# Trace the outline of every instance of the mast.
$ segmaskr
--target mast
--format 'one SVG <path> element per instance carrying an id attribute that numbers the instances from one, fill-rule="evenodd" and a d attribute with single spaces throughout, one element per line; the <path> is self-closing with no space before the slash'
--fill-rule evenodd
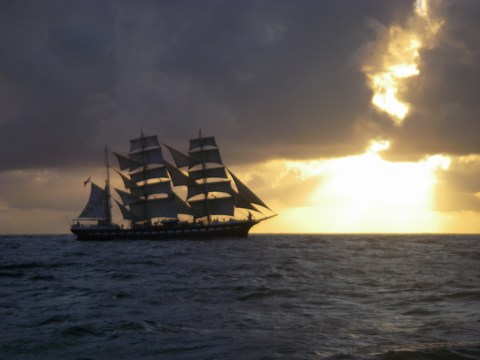
<path id="1" fill-rule="evenodd" d="M 212 223 L 212 214 L 219 215 L 234 216 L 234 191 L 227 176 L 226 169 L 223 164 L 220 154 L 219 149 L 214 137 L 204 137 L 199 130 L 199 136 L 190 140 L 190 144 L 188 156 L 184 155 L 180 156 L 178 151 L 174 151 L 174 159 L 181 164 L 185 163 L 184 158 L 188 159 L 189 166 L 188 173 L 188 177 L 190 180 L 187 184 L 187 201 L 192 208 L 195 218 L 207 218 L 208 224 Z M 215 193 L 221 193 L 218 197 Z"/>
<path id="2" fill-rule="evenodd" d="M 152 225 L 154 218 L 178 218 L 178 214 L 193 215 L 191 207 L 176 195 L 172 188 L 172 181 L 164 161 L 160 144 L 156 135 L 145 136 L 142 130 L 139 138 L 130 140 L 130 151 L 127 157 L 114 153 L 118 159 L 121 171 L 117 171 L 120 175 L 127 191 L 115 189 L 119 195 L 122 203 L 120 207 L 123 217 L 133 223 L 141 223 L 145 225 Z M 128 176 L 120 172 L 128 169 Z M 183 176 L 188 180 L 187 176 Z"/>
<path id="3" fill-rule="evenodd" d="M 209 192 L 208 191 L 208 184 L 207 180 L 205 176 L 205 167 L 206 169 L 204 150 L 203 151 L 204 144 L 203 146 L 202 138 L 201 129 L 199 129 L 199 137 L 200 147 L 202 172 L 202 176 L 204 179 L 204 184 L 203 182 L 204 187 L 205 201 L 205 210 L 206 208 L 207 221 L 210 226 L 211 222 L 211 219 L 209 206 L 208 197 Z"/>
<path id="4" fill-rule="evenodd" d="M 110 174 L 109 167 L 110 169 L 109 162 L 108 153 L 108 149 L 109 148 L 105 147 L 105 153 L 106 171 L 106 175 L 107 175 L 106 179 L 106 183 L 105 190 L 107 199 L 106 203 L 107 209 L 106 208 L 107 218 L 107 223 L 110 224 L 112 223 L 112 218 L 111 207 L 112 209 L 111 201 L 110 180 Z"/>
<path id="5" fill-rule="evenodd" d="M 146 172 L 146 164 L 147 162 L 145 158 L 145 143 L 143 129 L 142 127 L 141 132 L 141 138 L 142 160 L 142 164 L 143 168 L 142 173 L 143 180 L 145 181 L 144 192 L 143 194 L 144 198 L 144 208 L 147 219 L 147 224 L 150 225 L 152 224 L 149 212 L 148 203 L 148 194 L 146 190 L 147 188 L 148 182 Z"/>

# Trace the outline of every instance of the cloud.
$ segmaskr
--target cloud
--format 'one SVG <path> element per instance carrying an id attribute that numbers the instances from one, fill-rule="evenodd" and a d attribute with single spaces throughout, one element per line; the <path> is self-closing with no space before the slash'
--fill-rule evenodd
<path id="1" fill-rule="evenodd" d="M 101 186 L 103 185 L 104 169 L 96 168 L 80 168 L 76 170 L 67 172 L 58 169 L 40 170 L 19 170 L 7 171 L 0 173 L 0 188 L 2 188 L 2 192 L 0 196 L 0 203 L 3 204 L 4 209 L 16 210 L 20 211 L 30 209 L 49 211 L 70 212 L 78 212 L 83 203 L 88 196 L 89 188 L 85 188 L 82 192 L 82 178 L 92 175 L 93 181 L 95 181 Z M 74 192 L 70 191 L 73 188 L 78 190 Z"/>
<path id="2" fill-rule="evenodd" d="M 272 2 L 254 1 L 178 1 L 174 2 L 92 1 L 70 2 L 47 0 L 43 1 L 3 2 L 0 7 L 0 140 L 7 151 L 0 153 L 0 170 L 98 164 L 98 154 L 106 143 L 119 149 L 143 127 L 146 133 L 158 133 L 162 139 L 178 146 L 197 133 L 199 128 L 222 139 L 225 151 L 236 162 L 257 161 L 274 157 L 309 158 L 349 154 L 360 151 L 368 140 L 356 131 L 356 121 L 369 111 L 369 94 L 363 77 L 349 62 L 368 35 L 365 19 L 372 17 L 384 23 L 390 23 L 410 11 L 411 2 L 376 0 L 298 3 L 288 0 Z"/>
<path id="3" fill-rule="evenodd" d="M 476 135 L 480 129 L 480 104 L 478 100 L 480 93 L 480 41 L 477 35 L 480 18 L 480 3 L 473 1 L 452 2 L 448 1 L 438 2 L 431 2 L 433 14 L 442 20 L 443 24 L 436 37 L 436 43 L 434 47 L 424 50 L 421 54 L 420 74 L 410 79 L 407 86 L 406 99 L 413 107 L 402 128 L 390 128 L 385 131 L 394 142 L 390 152 L 394 156 L 406 156 L 412 159 L 419 158 L 427 154 L 439 153 L 459 155 L 480 154 L 480 144 Z"/>
<path id="4" fill-rule="evenodd" d="M 0 153 L 1 169 L 66 165 L 74 158 L 74 163 L 83 163 L 92 152 L 92 144 L 95 140 L 96 126 L 96 118 L 87 116 L 89 103 L 102 92 L 108 91 L 112 83 L 111 58 L 108 53 L 107 36 L 104 21 L 108 10 L 95 2 L 85 2 L 93 7 L 91 13 L 86 13 L 82 7 L 73 3 L 68 8 L 60 2 L 27 2 L 22 4 L 15 2 L 2 3 L 0 11 L 1 22 L 0 49 L 2 55 L 0 62 L 0 115 L 0 138 L 5 150 Z"/>
<path id="5" fill-rule="evenodd" d="M 0 153 L 0 211 L 17 223 L 0 225 L 1 229 L 21 229 L 20 218 L 27 214 L 49 214 L 62 221 L 65 212 L 72 218 L 83 205 L 86 195 L 69 193 L 77 182 L 103 163 L 103 148 L 106 144 L 117 151 L 126 151 L 129 139 L 137 135 L 142 127 L 147 134 L 157 133 L 161 140 L 181 150 L 186 149 L 188 139 L 197 135 L 199 127 L 205 135 L 216 135 L 226 164 L 240 168 L 246 180 L 273 208 L 308 205 L 310 193 L 322 183 L 321 177 L 303 178 L 296 172 L 284 173 L 269 166 L 285 159 L 326 159 L 362 153 L 371 139 L 390 139 L 391 147 L 381 155 L 391 160 L 416 161 L 432 154 L 453 155 L 451 168 L 439 177 L 436 208 L 443 211 L 479 211 L 478 160 L 466 160 L 470 154 L 480 154 L 478 138 L 480 123 L 480 40 L 477 35 L 480 21 L 480 5 L 476 0 L 452 1 L 430 1 L 432 14 L 444 22 L 434 42 L 420 51 L 419 75 L 406 79 L 402 98 L 411 108 L 402 126 L 395 126 L 386 114 L 378 112 L 371 105 L 372 92 L 359 65 L 373 47 L 385 45 L 387 28 L 408 24 L 415 1 L 356 0 L 299 2 L 291 0 L 266 1 L 250 0 L 163 1 L 95 0 L 76 1 L 33 1 L 0 2 L 0 141 L 3 149 Z M 277 184 L 266 183 L 262 178 L 279 179 Z M 39 175 L 47 182 L 36 182 Z"/>
<path id="6" fill-rule="evenodd" d="M 439 182 L 436 188 L 436 209 L 446 212 L 463 211 L 471 211 L 480 212 L 480 157 L 477 155 L 454 157 L 448 171 L 439 174 Z"/>

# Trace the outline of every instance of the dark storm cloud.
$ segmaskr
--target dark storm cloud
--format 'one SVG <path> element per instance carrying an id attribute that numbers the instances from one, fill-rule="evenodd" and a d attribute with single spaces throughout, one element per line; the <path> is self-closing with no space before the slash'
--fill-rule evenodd
<path id="1" fill-rule="evenodd" d="M 100 2 L 81 3 L 65 2 L 2 2 L 0 12 L 0 53 L 0 136 L 4 149 L 0 156 L 1 168 L 37 167 L 67 164 L 74 158 L 74 162 L 82 161 L 82 156 L 89 148 L 96 125 L 95 118 L 86 116 L 89 104 L 97 94 L 110 89 L 112 85 L 111 57 L 108 52 L 110 37 L 104 23 L 109 18 L 109 9 Z M 91 12 L 84 11 L 87 4 L 92 7 Z"/>
<path id="2" fill-rule="evenodd" d="M 205 134 L 217 135 L 230 159 L 241 161 L 280 157 L 304 158 L 345 154 L 360 151 L 367 139 L 358 137 L 354 124 L 369 108 L 370 91 L 366 88 L 364 76 L 350 65 L 351 58 L 369 35 L 365 22 L 370 16 L 386 24 L 403 19 L 411 8 L 411 2 L 403 1 L 256 1 L 91 1 L 4 1 L 0 5 L 0 140 L 5 150 L 0 153 L 0 169 L 32 167 L 50 167 L 92 163 L 105 143 L 120 149 L 143 127 L 146 133 L 158 133 L 164 141 L 180 146 L 201 127 Z"/>
<path id="3" fill-rule="evenodd" d="M 461 155 L 480 153 L 480 144 L 478 135 L 480 128 L 480 41 L 479 33 L 480 15 L 480 2 L 473 0 L 455 1 L 432 2 L 434 15 L 443 20 L 443 25 L 437 37 L 434 47 L 421 53 L 422 62 L 419 76 L 411 78 L 408 84 L 407 101 L 412 104 L 413 110 L 401 128 L 390 128 L 390 134 L 394 139 L 393 154 L 415 159 L 428 154 L 439 153 Z"/>
<path id="4" fill-rule="evenodd" d="M 448 171 L 440 173 L 439 182 L 436 188 L 436 209 L 440 211 L 480 211 L 480 162 L 478 156 L 466 156 L 453 161 Z"/>

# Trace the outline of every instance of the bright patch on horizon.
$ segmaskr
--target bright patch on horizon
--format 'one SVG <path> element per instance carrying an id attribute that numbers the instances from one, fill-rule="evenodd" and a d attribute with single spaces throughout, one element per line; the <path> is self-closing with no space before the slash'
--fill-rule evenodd
<path id="1" fill-rule="evenodd" d="M 286 169 L 299 171 L 306 178 L 319 176 L 322 180 L 309 198 L 310 210 L 316 209 L 323 214 L 324 220 L 319 219 L 317 224 L 323 224 L 327 231 L 437 231 L 439 225 L 434 215 L 433 200 L 435 186 L 438 172 L 447 170 L 450 164 L 450 158 L 442 155 L 429 156 L 418 162 L 392 162 L 382 159 L 380 153 L 390 146 L 389 141 L 372 141 L 365 153 L 360 155 L 328 160 L 304 162 L 286 162 Z"/>
<path id="2" fill-rule="evenodd" d="M 401 124 L 410 110 L 410 105 L 401 99 L 401 95 L 405 90 L 405 80 L 420 73 L 419 67 L 420 61 L 420 51 L 431 43 L 443 22 L 431 17 L 427 0 L 417 0 L 415 4 L 415 11 L 406 28 L 393 26 L 383 31 L 382 35 L 375 45 L 374 54 L 375 61 L 369 60 L 369 64 L 362 68 L 368 79 L 370 87 L 373 91 L 372 104 L 379 110 L 387 113 L 397 125 Z"/>

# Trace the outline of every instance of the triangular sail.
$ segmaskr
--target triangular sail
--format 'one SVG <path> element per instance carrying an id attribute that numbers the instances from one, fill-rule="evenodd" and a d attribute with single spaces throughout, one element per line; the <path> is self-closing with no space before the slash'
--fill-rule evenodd
<path id="1" fill-rule="evenodd" d="M 178 213 L 183 214 L 190 215 L 194 215 L 193 211 L 190 205 L 174 193 L 173 195 L 175 199 L 175 204 L 177 208 Z"/>
<path id="2" fill-rule="evenodd" d="M 88 219 L 108 219 L 108 196 L 106 190 L 103 189 L 91 181 L 91 190 L 89 199 L 84 209 L 79 216 L 79 218 Z"/>
<path id="3" fill-rule="evenodd" d="M 235 207 L 240 208 L 256 211 L 261 213 L 261 211 L 256 208 L 252 203 L 245 199 L 242 195 L 238 194 L 236 194 L 234 198 L 235 198 Z"/>
<path id="4" fill-rule="evenodd" d="M 191 186 L 195 185 L 195 181 L 194 180 L 190 178 L 184 173 L 180 170 L 171 164 L 166 161 L 165 160 L 165 165 L 170 175 L 170 177 L 174 186 L 186 186 L 191 185 Z"/>
<path id="5" fill-rule="evenodd" d="M 251 203 L 254 204 L 260 205 L 270 210 L 272 210 L 255 194 L 239 179 L 235 176 L 231 170 L 228 170 L 233 179 L 236 186 L 240 195 L 242 196 L 242 198 Z"/>
<path id="6" fill-rule="evenodd" d="M 125 220 L 128 220 L 134 222 L 142 220 L 140 219 L 139 219 L 125 206 L 119 202 L 115 200 L 121 211 L 122 215 Z"/>
<path id="7" fill-rule="evenodd" d="M 170 153 L 174 161 L 177 168 L 180 168 L 189 166 L 190 162 L 190 160 L 189 156 L 165 144 L 164 145 L 166 146 Z"/>
<path id="8" fill-rule="evenodd" d="M 141 199 L 140 197 L 121 190 L 115 188 L 116 191 L 119 195 L 122 201 L 123 205 L 127 206 L 132 204 L 137 203 L 141 201 Z"/>
<path id="9" fill-rule="evenodd" d="M 130 189 L 135 188 L 137 187 L 136 182 L 132 181 L 129 177 L 125 175 L 116 169 L 114 169 L 120 176 L 124 184 L 125 188 Z"/>
<path id="10" fill-rule="evenodd" d="M 113 153 L 116 157 L 119 164 L 120 170 L 130 170 L 130 171 L 138 168 L 142 166 L 142 162 L 137 162 L 129 158 L 115 152 L 113 152 Z"/>

